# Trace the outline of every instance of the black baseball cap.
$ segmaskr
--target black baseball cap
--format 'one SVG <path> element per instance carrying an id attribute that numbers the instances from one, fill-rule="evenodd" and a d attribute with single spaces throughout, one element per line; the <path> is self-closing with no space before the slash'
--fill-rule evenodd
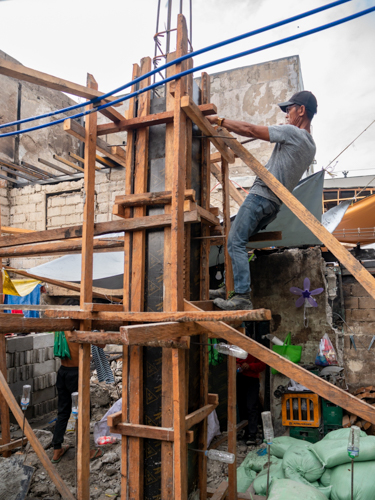
<path id="1" fill-rule="evenodd" d="M 310 111 L 314 114 L 318 113 L 317 112 L 317 100 L 315 96 L 309 91 L 302 91 L 294 94 L 289 101 L 282 103 L 277 104 L 283 112 L 286 112 L 286 108 L 294 104 L 300 105 L 304 105 L 306 109 Z"/>

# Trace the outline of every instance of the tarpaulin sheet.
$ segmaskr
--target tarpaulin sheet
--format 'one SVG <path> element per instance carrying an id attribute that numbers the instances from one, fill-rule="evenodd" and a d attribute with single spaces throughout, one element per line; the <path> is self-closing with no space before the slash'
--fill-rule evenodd
<path id="1" fill-rule="evenodd" d="M 33 279 L 11 279 L 8 274 L 7 271 L 3 270 L 3 293 L 8 295 L 19 296 L 23 297 L 29 294 L 34 290 L 37 285 L 41 283 L 40 281 Z"/>
<path id="2" fill-rule="evenodd" d="M 4 304 L 7 304 L 15 306 L 22 304 L 25 305 L 40 305 L 40 292 L 41 286 L 39 283 L 32 292 L 25 296 L 4 295 Z M 39 311 L 23 311 L 23 316 L 27 318 L 39 318 Z M 17 310 L 17 307 L 12 307 L 10 310 L 3 311 L 9 313 L 13 310 Z"/>
<path id="3" fill-rule="evenodd" d="M 341 221 L 333 233 L 334 236 L 341 242 L 351 243 L 355 244 L 360 243 L 361 245 L 373 243 L 375 242 L 375 195 L 371 195 L 355 203 L 350 207 L 349 207 Z"/>

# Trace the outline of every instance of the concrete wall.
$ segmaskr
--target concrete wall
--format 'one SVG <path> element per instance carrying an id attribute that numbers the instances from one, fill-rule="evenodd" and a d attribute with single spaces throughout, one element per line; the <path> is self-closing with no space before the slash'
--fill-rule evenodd
<path id="1" fill-rule="evenodd" d="M 252 291 L 252 300 L 255 308 L 266 308 L 272 311 L 271 333 L 284 341 L 288 333 L 292 333 L 292 345 L 302 345 L 302 353 L 301 364 L 314 364 L 320 339 L 327 332 L 332 342 L 336 345 L 336 332 L 332 327 L 331 321 L 332 315 L 328 300 L 329 289 L 326 279 L 326 266 L 319 247 L 304 249 L 289 249 L 273 253 L 262 251 L 257 254 L 257 259 L 251 261 Z M 302 288 L 305 276 L 311 280 L 311 290 L 322 287 L 326 290 L 316 297 L 318 308 L 306 308 L 306 318 L 304 318 L 304 307 L 296 308 L 295 303 L 298 297 L 289 291 L 290 287 L 294 286 Z M 273 397 L 274 392 L 278 386 L 287 384 L 290 379 L 281 374 L 271 375 L 270 389 L 271 393 L 271 409 L 274 420 L 276 436 L 286 431 L 281 424 L 281 400 Z"/>
<path id="2" fill-rule="evenodd" d="M 260 125 L 274 125 L 285 123 L 285 115 L 276 104 L 280 102 L 284 102 L 296 92 L 303 89 L 302 73 L 299 56 L 298 55 L 218 73 L 211 74 L 211 102 L 217 106 L 219 116 L 237 120 L 241 120 Z M 230 178 L 248 191 L 255 179 L 254 173 L 238 158 L 235 163 L 230 166 Z M 244 145 L 262 164 L 266 164 L 273 150 L 273 145 L 263 141 L 255 141 Z M 216 201 L 213 206 L 221 206 L 221 188 L 215 188 L 212 193 L 212 199 Z M 231 204 L 232 213 L 238 212 L 238 206 L 232 199 Z M 218 182 L 212 176 L 211 183 L 212 189 Z M 246 140 L 240 137 L 240 141 Z"/>

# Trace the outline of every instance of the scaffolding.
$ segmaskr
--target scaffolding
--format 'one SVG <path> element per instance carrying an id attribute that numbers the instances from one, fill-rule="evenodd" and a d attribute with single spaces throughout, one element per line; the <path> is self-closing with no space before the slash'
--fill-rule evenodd
<path id="1" fill-rule="evenodd" d="M 169 83 L 165 90 L 165 110 L 153 111 L 150 91 L 131 101 L 126 119 L 113 108 L 107 108 L 106 115 L 113 123 L 97 125 L 96 113 L 87 115 L 85 128 L 68 119 L 63 128 L 85 142 L 84 169 L 84 212 L 82 225 L 37 232 L 0 236 L 0 258 L 69 252 L 79 249 L 82 255 L 82 276 L 80 286 L 58 282 L 54 284 L 80 290 L 80 306 L 39 306 L 45 315 L 40 319 L 27 319 L 1 313 L 0 336 L 0 396 L 2 437 L 0 452 L 6 457 L 18 443 L 10 441 L 9 408 L 21 426 L 23 415 L 6 382 L 5 333 L 13 332 L 65 331 L 70 341 L 79 343 L 79 405 L 77 459 L 77 499 L 90 499 L 90 343 L 122 344 L 122 411 L 107 418 L 111 431 L 122 435 L 121 476 L 121 499 L 144 499 L 147 475 L 144 466 L 144 445 L 152 440 L 160 445 L 160 497 L 164 500 L 187 500 L 189 489 L 188 474 L 188 444 L 202 451 L 207 449 L 207 416 L 218 406 L 218 396 L 208 392 L 208 338 L 220 338 L 239 347 L 327 399 L 375 424 L 375 408 L 305 370 L 246 336 L 241 329 L 242 321 L 271 321 L 271 310 L 231 311 L 215 310 L 209 298 L 209 246 L 219 238 L 210 230 L 220 225 L 216 208 L 210 207 L 210 162 L 221 162 L 220 180 L 223 186 L 223 232 L 220 240 L 225 248 L 226 290 L 233 290 L 233 278 L 226 243 L 230 226 L 228 168 L 236 157 L 241 158 L 335 255 L 375 299 L 375 280 L 361 265 L 236 139 L 223 128 L 212 126 L 204 115 L 216 113 L 216 107 L 210 103 L 209 77 L 204 72 L 201 77 L 199 103 L 194 97 L 192 76 L 186 76 Z M 114 152 L 125 161 L 125 194 L 116 198 L 112 211 L 119 219 L 106 223 L 94 223 L 95 167 L 97 149 L 111 149 L 99 136 L 124 131 L 128 132 L 126 151 L 121 148 Z M 94 236 L 125 231 L 122 243 L 125 258 L 123 300 L 113 298 L 112 303 L 94 303 L 93 296 L 109 297 L 94 290 L 92 284 L 93 253 L 96 248 Z M 198 453 L 192 482 L 201 499 L 248 498 L 245 494 L 237 494 L 236 461 L 228 467 L 228 482 L 222 483 L 216 491 L 207 491 L 207 459 L 204 453 Z M 145 356 L 159 349 L 161 413 L 157 422 L 145 417 Z M 163 236 L 157 241 L 161 251 L 158 262 L 162 269 L 157 278 L 162 301 L 154 310 L 145 303 L 147 280 L 151 270 L 150 239 L 155 233 Z M 228 451 L 236 454 L 236 359 L 228 357 Z M 151 160 L 161 159 L 150 157 L 150 135 L 157 126 L 163 126 L 164 163 L 159 169 L 163 177 L 163 190 L 156 190 L 150 179 Z M 25 435 L 64 499 L 74 498 L 43 449 L 27 421 Z M 176 53 L 167 56 L 172 60 L 188 53 L 186 19 L 180 14 L 178 18 Z M 192 374 L 191 366 L 196 377 L 195 409 L 189 413 L 189 381 Z M 143 58 L 140 65 L 133 66 L 133 77 L 146 74 L 151 69 L 151 58 Z M 92 76 L 88 75 L 85 97 L 98 94 L 98 85 Z M 169 68 L 169 75 L 179 73 L 193 64 L 190 59 Z M 53 77 L 34 75 L 40 85 L 52 86 Z M 29 72 L 20 65 L 17 77 L 21 79 Z M 194 140 L 193 125 L 204 138 Z M 216 155 L 210 155 L 210 143 L 219 151 Z M 192 157 L 199 158 L 197 171 Z M 267 234 L 256 237 L 267 240 Z M 199 152 L 193 153 L 198 142 Z M 149 84 L 145 79 L 140 86 Z"/>

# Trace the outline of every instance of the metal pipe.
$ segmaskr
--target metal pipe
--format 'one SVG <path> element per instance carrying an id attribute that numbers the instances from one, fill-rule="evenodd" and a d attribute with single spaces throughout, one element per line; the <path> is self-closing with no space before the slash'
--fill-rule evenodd
<path id="1" fill-rule="evenodd" d="M 168 0 L 167 22 L 167 28 L 166 47 L 166 53 L 167 55 L 170 51 L 170 38 L 171 20 L 172 4 L 172 0 Z"/>

